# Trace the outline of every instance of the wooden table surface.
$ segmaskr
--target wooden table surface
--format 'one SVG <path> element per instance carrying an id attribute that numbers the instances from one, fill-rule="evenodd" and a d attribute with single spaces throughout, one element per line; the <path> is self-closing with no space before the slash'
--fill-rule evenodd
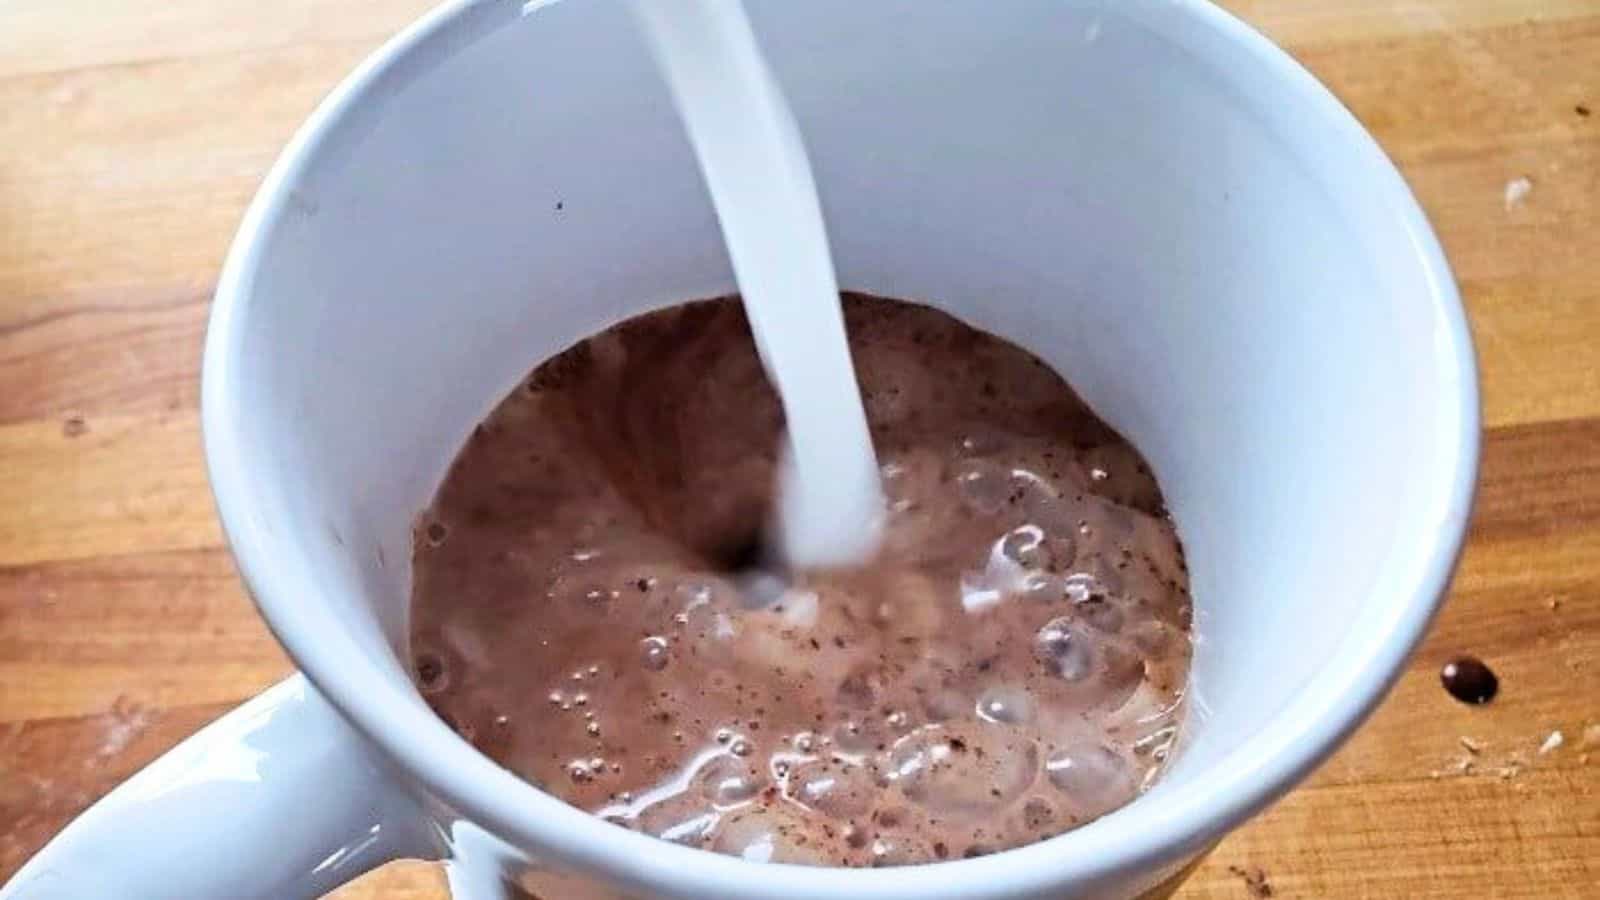
<path id="1" fill-rule="evenodd" d="M 205 314 L 222 256 L 245 205 L 277 151 L 316 101 L 362 56 L 428 5 L 427 0 L 0 0 L 0 601 L 0 881 L 75 813 L 178 739 L 291 670 L 237 585 L 209 500 L 197 425 L 197 376 Z M 1286 45 L 1348 103 L 1398 162 L 1438 227 L 1465 294 L 1481 356 L 1486 440 L 1473 534 L 1449 603 L 1402 682 L 1362 732 L 1309 782 L 1217 848 L 1180 897 L 1258 897 L 1325 897 L 1600 896 L 1600 0 L 1232 0 L 1229 6 Z M 1502 677 L 1501 697 L 1483 709 L 1456 704 L 1438 686 L 1440 663 L 1463 650 L 1488 659 Z M 401 862 L 340 891 L 340 898 L 443 898 L 442 878 L 434 865 Z M 1565 743 L 1539 753 L 1555 731 Z"/>

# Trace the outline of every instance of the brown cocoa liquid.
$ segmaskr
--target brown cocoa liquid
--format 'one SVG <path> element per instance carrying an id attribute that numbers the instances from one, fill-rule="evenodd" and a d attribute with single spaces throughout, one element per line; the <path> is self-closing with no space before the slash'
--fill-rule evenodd
<path id="1" fill-rule="evenodd" d="M 662 838 L 759 860 L 850 866 L 907 864 L 987 853 L 1055 836 L 1131 801 L 1158 773 L 1171 748 L 1190 657 L 1190 608 L 1183 555 L 1154 480 L 1135 449 L 1095 417 L 1055 373 L 1026 352 L 923 305 L 846 294 L 846 324 L 890 504 L 883 548 L 868 566 L 848 571 L 783 573 L 762 568 L 763 527 L 769 522 L 782 417 L 736 298 L 702 301 L 638 317 L 581 342 L 540 366 L 470 437 L 416 531 L 412 642 L 418 683 L 434 710 L 483 752 L 525 779 L 582 809 Z"/>

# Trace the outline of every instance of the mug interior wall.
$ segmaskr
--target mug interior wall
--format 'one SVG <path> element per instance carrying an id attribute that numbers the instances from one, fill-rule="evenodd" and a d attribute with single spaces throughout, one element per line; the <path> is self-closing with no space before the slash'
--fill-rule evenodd
<path id="1" fill-rule="evenodd" d="M 1384 612 L 1373 599 L 1402 535 L 1427 533 L 1413 512 L 1412 468 L 1433 455 L 1438 325 L 1412 296 L 1428 289 L 1406 258 L 1408 236 L 1398 215 L 1360 192 L 1368 173 L 1338 134 L 1321 134 L 1260 95 L 1248 68 L 1224 72 L 1208 63 L 1208 42 L 1154 2 L 755 0 L 750 12 L 793 103 L 812 153 L 843 286 L 931 302 L 1040 353 L 1147 454 L 1163 484 L 1188 549 L 1199 613 L 1194 698 L 1203 718 L 1173 777 L 1198 770 L 1258 732 L 1338 652 L 1347 633 Z M 734 287 L 715 221 L 675 115 L 619 3 L 566 0 L 518 17 L 516 3 L 483 5 L 380 76 L 361 113 L 336 122 L 271 224 L 239 328 L 253 504 L 288 566 L 304 566 L 327 591 L 301 599 L 308 612 L 356 625 L 360 653 L 390 669 L 404 643 L 411 525 L 472 425 L 537 361 L 621 317 Z"/>

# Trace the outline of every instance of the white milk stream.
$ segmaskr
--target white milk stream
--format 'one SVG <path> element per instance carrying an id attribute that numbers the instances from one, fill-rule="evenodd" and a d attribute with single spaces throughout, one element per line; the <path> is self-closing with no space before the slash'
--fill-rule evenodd
<path id="1" fill-rule="evenodd" d="M 778 488 L 778 529 L 785 562 L 796 567 L 828 567 L 863 561 L 875 548 L 882 523 L 883 502 L 877 464 L 848 347 L 835 276 L 812 174 L 794 118 L 761 54 L 740 0 L 634 0 L 633 8 L 673 94 L 712 198 L 761 359 L 782 400 L 788 433 Z"/>

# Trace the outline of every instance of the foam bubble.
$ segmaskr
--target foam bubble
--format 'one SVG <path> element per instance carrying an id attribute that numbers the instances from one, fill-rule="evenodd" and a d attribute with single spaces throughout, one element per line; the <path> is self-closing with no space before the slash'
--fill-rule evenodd
<path id="1" fill-rule="evenodd" d="M 665 638 L 660 636 L 648 636 L 641 641 L 641 661 L 645 669 L 651 671 L 661 671 L 668 666 L 670 659 L 669 641 Z"/>
<path id="2" fill-rule="evenodd" d="M 1043 529 L 1034 524 L 1025 524 L 1010 531 L 1000 541 L 1000 551 L 1003 556 L 1024 568 L 1037 570 L 1049 568 L 1053 562 L 1052 550 L 1046 542 Z"/>
<path id="3" fill-rule="evenodd" d="M 708 640 L 715 636 L 719 617 L 728 609 L 737 608 L 737 590 L 719 583 L 695 580 L 679 584 L 672 593 L 673 602 L 678 608 L 672 617 L 673 624 L 680 630 L 697 638 L 703 635 Z"/>
<path id="4" fill-rule="evenodd" d="M 1018 581 L 1017 595 L 1026 601 L 1048 604 L 1061 600 L 1065 595 L 1065 588 L 1061 577 L 1047 572 L 1030 572 Z"/>
<path id="5" fill-rule="evenodd" d="M 421 692 L 426 695 L 436 695 L 449 690 L 453 680 L 451 671 L 442 655 L 430 652 L 423 652 L 415 654 L 414 663 L 417 681 Z"/>
<path id="6" fill-rule="evenodd" d="M 1069 617 L 1056 617 L 1040 628 L 1035 637 L 1035 655 L 1050 671 L 1069 682 L 1081 682 L 1090 677 L 1093 671 L 1094 659 L 1093 640 Z"/>
<path id="7" fill-rule="evenodd" d="M 808 808 L 835 819 L 848 820 L 864 815 L 871 809 L 879 791 L 866 767 L 841 761 L 818 760 L 797 765 L 791 775 L 789 792 L 795 801 Z"/>
<path id="8" fill-rule="evenodd" d="M 1131 764 L 1127 759 L 1104 743 L 1086 741 L 1069 744 L 1054 753 L 1046 760 L 1045 769 L 1049 782 L 1060 792 L 1071 809 L 1079 815 L 1087 817 L 1099 816 L 1122 805 L 1132 798 L 1137 789 Z"/>
<path id="9" fill-rule="evenodd" d="M 956 475 L 956 484 L 961 497 L 973 509 L 981 514 L 992 515 L 999 513 L 1007 504 L 1013 488 L 1009 471 L 1003 467 L 986 461 L 973 461 L 964 465 Z"/>
<path id="10" fill-rule="evenodd" d="M 1002 724 L 1019 725 L 1031 722 L 1035 713 L 1035 705 L 1032 696 L 1025 690 L 1012 686 L 998 686 L 989 688 L 979 697 L 976 707 L 977 715 L 985 721 Z"/>
<path id="11" fill-rule="evenodd" d="M 897 784 L 908 799 L 934 813 L 964 817 L 984 816 L 1005 808 L 1032 785 L 1038 773 L 1038 751 L 1034 742 L 1020 730 L 993 724 L 975 723 L 924 726 L 896 742 L 888 757 L 888 772 L 891 783 Z"/>
<path id="12" fill-rule="evenodd" d="M 645 808 L 638 816 L 637 823 L 641 830 L 661 839 L 689 846 L 699 846 L 713 836 L 721 816 L 716 811 L 708 809 L 695 798 L 679 795 L 666 798 Z"/>
<path id="13" fill-rule="evenodd" d="M 720 756 L 711 760 L 695 774 L 701 795 L 717 809 L 723 810 L 742 805 L 754 799 L 765 785 L 765 781 L 752 765 L 740 759 Z"/>
<path id="14" fill-rule="evenodd" d="M 1102 595 L 1097 595 L 1077 605 L 1074 610 L 1077 615 L 1090 626 L 1109 635 L 1117 633 L 1123 628 L 1125 617 L 1120 606 Z"/>
<path id="15" fill-rule="evenodd" d="M 754 862 L 773 862 L 806 865 L 827 865 L 831 863 L 823 847 L 809 836 L 805 821 L 781 809 L 756 807 L 730 814 L 719 829 L 713 841 L 712 848 Z"/>
<path id="16" fill-rule="evenodd" d="M 430 546 L 435 547 L 441 546 L 446 540 L 449 533 L 448 527 L 444 523 L 437 521 L 429 523 L 425 529 L 425 536 L 427 541 Z"/>
<path id="17" fill-rule="evenodd" d="M 1103 596 L 1106 592 L 1105 586 L 1093 574 L 1086 572 L 1074 572 L 1062 578 L 1062 584 L 1066 597 L 1075 604 L 1084 603 L 1094 598 Z"/>

